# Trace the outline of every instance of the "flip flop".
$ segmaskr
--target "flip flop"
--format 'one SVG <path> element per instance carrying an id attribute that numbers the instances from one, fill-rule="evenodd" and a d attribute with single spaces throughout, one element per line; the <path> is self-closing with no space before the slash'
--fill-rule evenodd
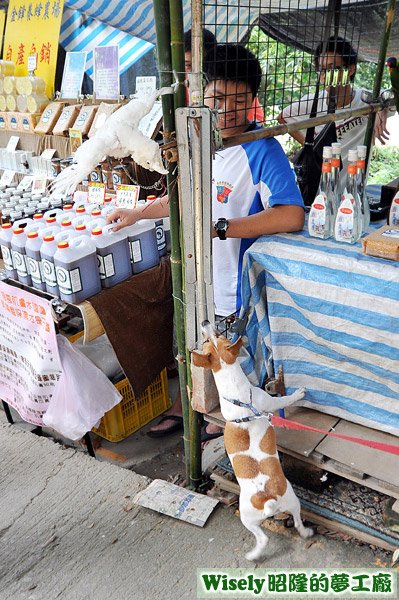
<path id="1" fill-rule="evenodd" d="M 215 439 L 224 435 L 224 431 L 208 433 L 206 430 L 208 423 L 206 423 L 202 426 L 201 431 L 201 443 L 203 443 L 213 439 Z"/>
<path id="2" fill-rule="evenodd" d="M 169 427 L 165 429 L 152 431 L 152 430 L 147 431 L 147 436 L 154 438 L 158 438 L 165 437 L 175 432 L 183 430 L 183 417 L 178 415 L 163 415 L 159 420 L 158 424 L 160 424 L 167 420 L 175 421 L 175 423 Z"/>

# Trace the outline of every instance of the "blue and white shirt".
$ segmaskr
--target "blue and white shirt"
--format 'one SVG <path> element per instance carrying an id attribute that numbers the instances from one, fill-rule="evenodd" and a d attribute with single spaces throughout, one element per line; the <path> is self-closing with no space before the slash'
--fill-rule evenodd
<path id="1" fill-rule="evenodd" d="M 212 217 L 214 222 L 222 217 L 229 219 L 239 218 L 255 214 L 277 205 L 293 205 L 304 206 L 301 195 L 296 183 L 294 173 L 279 143 L 273 138 L 258 140 L 223 150 L 217 153 L 213 161 L 212 194 Z M 215 314 L 227 317 L 241 307 L 241 277 L 243 254 L 256 239 L 227 238 L 224 242 L 215 237 L 213 241 L 213 271 Z"/>

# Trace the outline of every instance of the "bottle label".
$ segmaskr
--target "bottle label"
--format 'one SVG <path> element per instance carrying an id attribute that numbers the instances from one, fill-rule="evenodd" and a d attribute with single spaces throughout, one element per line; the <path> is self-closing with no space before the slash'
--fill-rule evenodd
<path id="1" fill-rule="evenodd" d="M 42 265 L 43 277 L 46 283 L 49 287 L 56 287 L 57 285 L 55 266 L 53 262 L 43 258 L 42 261 Z"/>
<path id="2" fill-rule="evenodd" d="M 382 233 L 382 237 L 397 238 L 399 238 L 399 231 L 395 229 L 387 229 Z"/>
<path id="3" fill-rule="evenodd" d="M 156 231 L 157 245 L 158 251 L 164 250 L 166 246 L 166 240 L 164 232 L 163 224 L 156 224 Z"/>
<path id="4" fill-rule="evenodd" d="M 141 243 L 139 239 L 134 241 L 130 243 L 131 251 L 131 258 L 133 263 L 137 263 L 142 261 L 143 259 L 141 245 Z"/>
<path id="5" fill-rule="evenodd" d="M 29 273 L 31 276 L 32 280 L 36 283 L 41 284 L 43 281 L 40 262 L 37 260 L 29 256 L 26 257 L 28 268 Z"/>
<path id="6" fill-rule="evenodd" d="M 354 212 L 352 198 L 347 195 L 342 201 L 337 214 L 335 225 L 335 239 L 342 242 L 353 243 L 356 241 L 354 234 L 354 228 L 355 224 L 354 217 Z"/>
<path id="7" fill-rule="evenodd" d="M 348 174 L 355 175 L 357 174 L 357 165 L 350 164 L 347 166 L 347 170 Z"/>
<path id="8" fill-rule="evenodd" d="M 322 166 L 322 172 L 331 172 L 331 164 L 329 163 L 324 163 L 323 161 Z"/>
<path id="9" fill-rule="evenodd" d="M 105 279 L 114 275 L 115 275 L 115 266 L 112 252 L 108 254 L 104 256 L 97 254 L 98 266 L 99 273 L 100 275 L 100 279 Z"/>
<path id="10" fill-rule="evenodd" d="M 66 295 L 81 291 L 83 289 L 80 274 L 80 269 L 76 268 L 71 270 L 68 270 L 60 266 L 55 266 L 57 283 L 61 292 Z"/>
<path id="11" fill-rule="evenodd" d="M 5 269 L 10 271 L 14 269 L 11 252 L 9 248 L 3 245 L 0 246 L 5 268 Z"/>
<path id="12" fill-rule="evenodd" d="M 331 236 L 331 230 L 326 207 L 326 200 L 324 194 L 317 195 L 311 207 L 308 220 L 308 232 L 311 237 L 317 237 L 322 239 L 326 239 Z"/>
<path id="13" fill-rule="evenodd" d="M 331 167 L 338 168 L 340 168 L 340 159 L 334 158 L 332 158 L 331 161 Z"/>
<path id="14" fill-rule="evenodd" d="M 365 160 L 363 159 L 357 161 L 357 165 L 358 169 L 365 169 Z"/>
<path id="15" fill-rule="evenodd" d="M 23 276 L 25 277 L 29 275 L 27 267 L 26 258 L 23 254 L 15 250 L 11 250 L 14 267 L 17 271 L 19 276 Z"/>

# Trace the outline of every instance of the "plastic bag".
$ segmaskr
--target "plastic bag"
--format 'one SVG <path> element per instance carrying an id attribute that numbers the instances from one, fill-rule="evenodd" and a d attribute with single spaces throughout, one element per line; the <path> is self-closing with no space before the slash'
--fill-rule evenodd
<path id="1" fill-rule="evenodd" d="M 62 368 L 62 373 L 51 399 L 47 410 L 43 417 L 44 424 L 54 429 L 62 435 L 72 440 L 77 440 L 84 436 L 86 432 L 90 431 L 103 415 L 121 401 L 122 397 L 110 381 L 84 354 L 80 352 L 63 336 L 57 336 L 59 352 Z"/>

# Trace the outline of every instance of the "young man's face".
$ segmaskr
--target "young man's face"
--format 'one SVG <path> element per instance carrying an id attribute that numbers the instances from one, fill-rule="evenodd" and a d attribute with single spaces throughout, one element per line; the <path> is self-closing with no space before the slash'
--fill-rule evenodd
<path id="1" fill-rule="evenodd" d="M 221 80 L 211 81 L 206 87 L 204 94 L 204 102 L 206 106 L 212 109 L 216 108 L 219 112 L 219 121 L 222 137 L 225 139 L 243 132 L 248 128 L 248 112 L 251 107 L 253 100 L 251 89 L 245 82 L 240 82 Z"/>
<path id="2" fill-rule="evenodd" d="M 185 54 L 185 69 L 186 77 L 192 70 L 192 54 L 190 51 L 186 51 Z"/>
<path id="3" fill-rule="evenodd" d="M 322 84 L 325 82 L 326 75 L 326 71 L 337 69 L 341 70 L 340 71 L 338 77 L 338 86 L 342 83 L 343 70 L 345 67 L 343 59 L 341 55 L 333 53 L 326 53 L 319 56 L 318 64 L 318 68 L 317 70 L 320 74 L 320 80 Z M 352 64 L 348 68 L 349 73 L 348 78 L 348 84 L 351 77 L 355 72 L 357 65 Z"/>

